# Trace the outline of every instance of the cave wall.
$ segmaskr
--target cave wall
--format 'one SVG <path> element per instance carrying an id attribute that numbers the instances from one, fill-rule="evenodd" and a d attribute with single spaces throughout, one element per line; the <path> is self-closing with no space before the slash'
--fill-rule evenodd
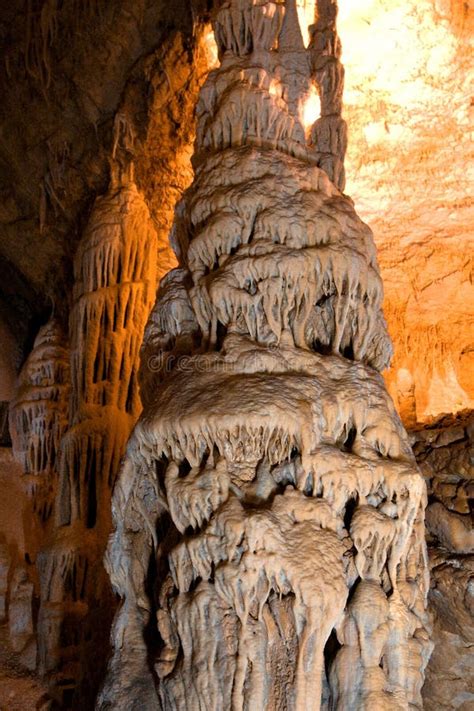
<path id="1" fill-rule="evenodd" d="M 351 131 L 346 161 L 347 189 L 363 219 L 367 220 L 374 232 L 385 290 L 384 310 L 394 344 L 394 361 L 386 376 L 389 390 L 407 422 L 426 421 L 441 414 L 474 407 L 473 355 L 474 323 L 472 316 L 473 221 L 472 186 L 473 145 L 472 141 L 473 111 L 471 98 L 474 75 L 471 59 L 474 18 L 472 3 L 459 0 L 366 0 L 356 3 L 340 0 L 338 25 L 343 49 L 342 59 L 346 72 L 344 114 Z"/>
<path id="2" fill-rule="evenodd" d="M 444 416 L 437 423 L 411 431 L 414 452 L 428 486 L 429 504 L 426 517 L 431 580 L 429 598 L 433 629 L 432 636 L 434 648 L 427 670 L 423 694 L 425 706 L 428 711 L 460 709 L 466 711 L 474 704 L 474 677 L 472 673 L 472 646 L 474 639 L 473 615 L 474 611 L 474 530 L 472 526 L 472 516 L 474 493 L 474 417 L 472 412 L 464 411 L 455 416 Z"/>
<path id="3" fill-rule="evenodd" d="M 201 80 L 195 33 L 197 18 L 206 12 L 206 2 L 175 2 L 171 14 L 166 2 L 120 0 L 114 3 L 43 0 L 17 0 L 0 8 L 0 33 L 2 52 L 0 83 L 3 93 L 0 146 L 0 185 L 1 203 L 0 226 L 2 279 L 0 289 L 6 315 L 21 337 L 23 347 L 30 350 L 38 324 L 46 320 L 53 301 L 59 314 L 66 317 L 72 278 L 72 259 L 96 195 L 105 192 L 109 181 L 109 157 L 121 150 L 116 141 L 122 130 L 129 156 L 141 145 L 142 167 L 137 167 L 138 185 L 148 172 L 154 182 L 161 171 L 147 169 L 153 154 L 146 151 L 147 140 L 160 149 L 155 157 L 163 172 L 160 189 L 179 190 L 186 185 L 188 167 L 181 168 L 173 147 L 192 142 L 193 120 L 183 120 L 192 110 L 193 83 Z M 135 95 L 133 117 L 123 120 L 127 96 Z M 168 67 L 163 62 L 169 52 Z M 157 121 L 157 108 L 163 120 Z"/>

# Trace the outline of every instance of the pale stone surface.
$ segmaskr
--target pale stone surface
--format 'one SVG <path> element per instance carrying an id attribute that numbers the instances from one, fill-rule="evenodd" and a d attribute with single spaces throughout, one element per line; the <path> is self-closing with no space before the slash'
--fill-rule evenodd
<path id="1" fill-rule="evenodd" d="M 320 168 L 323 150 L 301 121 L 313 81 L 309 59 L 314 49 L 304 50 L 294 3 L 231 0 L 220 7 L 214 21 L 221 66 L 210 74 L 199 96 L 194 182 L 177 208 L 172 241 L 181 266 L 163 280 L 144 340 L 142 373 L 145 407 L 128 445 L 113 497 L 114 530 L 106 559 L 114 588 L 123 599 L 113 627 L 113 654 L 99 709 L 238 710 L 395 709 L 421 708 L 422 677 L 431 649 L 426 613 L 427 564 L 423 524 L 425 489 L 405 433 L 377 370 L 389 361 L 391 348 L 381 310 L 382 290 L 371 232 L 357 217 L 351 200 L 343 196 Z M 320 3 L 331 13 L 334 3 Z"/>

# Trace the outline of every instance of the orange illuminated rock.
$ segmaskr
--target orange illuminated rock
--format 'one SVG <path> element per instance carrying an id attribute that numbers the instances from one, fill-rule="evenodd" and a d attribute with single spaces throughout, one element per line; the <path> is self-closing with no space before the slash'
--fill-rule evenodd
<path id="1" fill-rule="evenodd" d="M 343 112 L 350 128 L 349 148 L 346 161 L 347 187 L 360 214 L 373 228 L 385 290 L 384 309 L 395 351 L 392 367 L 386 376 L 388 387 L 405 421 L 425 421 L 443 412 L 454 412 L 474 405 L 474 334 L 472 272 L 474 206 L 472 202 L 472 112 L 469 87 L 473 76 L 469 53 L 469 37 L 472 33 L 473 13 L 465 3 L 442 0 L 367 0 L 355 3 L 350 0 L 340 0 L 338 26 L 343 46 L 343 62 L 347 73 Z"/>

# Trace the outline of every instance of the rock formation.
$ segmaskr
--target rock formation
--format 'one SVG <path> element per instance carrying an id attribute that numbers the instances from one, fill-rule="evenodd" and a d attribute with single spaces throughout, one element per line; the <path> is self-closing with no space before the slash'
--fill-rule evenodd
<path id="1" fill-rule="evenodd" d="M 347 131 L 346 122 L 341 118 L 344 80 L 344 68 L 340 62 L 341 46 L 336 27 L 337 9 L 337 0 L 316 0 L 316 21 L 311 33 L 311 41 L 309 45 L 309 54 L 312 70 L 312 74 L 316 81 L 319 95 L 321 116 L 314 124 L 312 137 L 321 155 L 319 163 L 337 187 L 343 190 L 345 185 L 344 159 L 347 146 Z"/>
<path id="2" fill-rule="evenodd" d="M 70 319 L 71 373 L 70 426 L 61 442 L 59 487 L 56 499 L 56 531 L 40 554 L 39 565 L 41 603 L 38 622 L 40 646 L 39 655 L 40 670 L 56 677 L 56 686 L 64 686 L 62 702 L 68 703 L 81 676 L 89 689 L 80 692 L 87 697 L 94 693 L 102 664 L 96 659 L 91 665 L 92 651 L 107 634 L 107 619 L 111 613 L 111 598 L 102 565 L 102 558 L 110 523 L 110 494 L 129 433 L 141 409 L 137 376 L 140 344 L 156 290 L 157 247 L 156 234 L 144 199 L 129 176 L 113 177 L 108 193 L 97 200 L 75 258 L 74 303 Z"/>
<path id="3" fill-rule="evenodd" d="M 29 498 L 32 502 L 36 520 L 29 522 L 29 543 L 27 547 L 30 558 L 34 559 L 45 533 L 45 528 L 50 518 L 56 493 L 60 442 L 68 426 L 69 374 L 69 354 L 60 324 L 53 318 L 39 331 L 32 350 L 21 371 L 15 396 L 10 408 L 10 428 L 14 455 L 24 471 L 23 482 Z"/>
<path id="4" fill-rule="evenodd" d="M 66 251 L 74 257 L 74 280 L 56 251 L 50 275 L 44 275 L 51 293 L 66 292 L 74 281 L 71 298 L 55 298 L 57 343 L 62 349 L 63 363 L 73 378 L 59 399 L 48 374 L 59 375 L 49 352 L 39 350 L 51 325 L 42 329 L 20 377 L 19 394 L 11 406 L 16 456 L 26 473 L 21 479 L 30 487 L 23 525 L 28 538 L 25 552 L 3 541 L 3 519 L 0 528 L 0 617 L 7 616 L 13 635 L 28 623 L 38 654 L 28 656 L 28 665 L 43 674 L 60 708 L 92 708 L 107 657 L 109 630 L 115 604 L 103 566 L 103 555 L 110 527 L 110 493 L 128 437 L 141 409 L 137 377 L 143 331 L 156 295 L 157 281 L 176 261 L 167 239 L 175 201 L 191 180 L 190 150 L 195 131 L 194 98 L 209 66 L 203 37 L 208 30 L 203 22 L 196 30 L 188 21 L 189 9 L 177 15 L 175 28 L 166 20 L 167 35 L 162 37 L 161 16 L 167 13 L 166 3 L 146 2 L 138 9 L 125 0 L 113 7 L 89 7 L 87 28 L 81 28 L 81 37 L 100 36 L 80 72 L 77 54 L 72 53 L 72 66 L 58 70 L 56 36 L 43 59 L 50 67 L 48 86 L 41 86 L 50 114 L 68 72 L 85 80 L 66 79 L 93 109 L 92 115 L 73 98 L 75 131 L 85 121 L 95 136 L 85 151 L 87 128 L 72 142 L 66 140 L 67 128 L 47 142 L 50 157 L 42 191 L 41 246 L 49 251 L 51 232 L 61 230 L 61 223 L 78 209 L 82 218 L 67 228 Z M 46 2 L 43 9 L 52 16 L 28 11 L 27 35 L 36 48 L 46 19 L 59 27 L 60 35 L 69 19 L 82 20 L 72 2 L 55 9 Z M 22 586 L 16 585 L 22 604 L 8 604 L 17 591 L 12 587 L 16 567 L 19 581 L 26 568 L 28 578 L 29 620 L 23 614 L 27 607 Z M 39 394 L 24 395 L 33 359 Z M 84 170 L 93 192 L 83 194 L 80 163 L 87 160 L 90 147 L 92 159 Z M 53 414 L 63 407 L 62 431 L 53 427 Z M 70 353 L 66 335 L 59 332 L 59 321 L 69 324 Z M 15 292 L 19 286 L 2 275 L 2 285 Z M 104 91 L 100 98 L 91 86 L 97 79 Z M 25 252 L 24 265 L 31 255 L 18 241 L 16 253 Z M 38 275 L 45 266 L 31 254 Z M 39 357 L 44 359 L 44 372 L 37 372 Z M 41 83 L 41 77 L 29 73 L 29 81 Z M 92 196 L 101 194 L 90 211 Z M 0 339 L 7 346 L 2 324 Z M 64 281 L 64 290 L 52 285 Z M 4 359 L 0 365 L 3 386 Z M 159 187 L 149 199 L 156 181 Z M 46 122 L 38 121 L 39 133 Z M 111 171 L 111 184 L 104 194 Z M 29 563 L 21 562 L 27 552 Z"/>
<path id="5" fill-rule="evenodd" d="M 474 702 L 474 680 L 472 672 L 472 652 L 474 641 L 474 544 L 472 530 L 472 513 L 474 497 L 474 419 L 472 413 L 467 412 L 455 417 L 445 417 L 433 425 L 413 431 L 414 451 L 428 486 L 430 504 L 427 510 L 427 528 L 431 577 L 429 605 L 433 620 L 433 634 L 434 650 L 427 669 L 423 695 L 426 710 L 439 709 L 443 711 L 470 708 Z"/>
<path id="6" fill-rule="evenodd" d="M 24 651 L 24 661 L 48 677 L 60 705 L 92 703 L 101 675 L 103 660 L 90 665 L 91 649 L 102 649 L 104 653 L 113 604 L 102 560 L 110 525 L 110 494 L 128 436 L 141 410 L 138 383 L 139 352 L 145 325 L 157 291 L 157 234 L 143 195 L 138 191 L 129 170 L 125 173 L 114 168 L 109 192 L 97 200 L 75 258 L 73 304 L 70 320 L 70 350 L 64 346 L 65 336 L 54 319 L 41 329 L 21 373 L 18 389 L 9 414 L 14 453 L 22 467 L 29 505 L 25 518 L 27 563 L 16 566 L 10 586 L 8 618 L 13 651 Z M 5 545 L 2 551 L 2 601 L 7 595 L 11 564 L 9 548 Z M 82 683 L 81 702 L 73 701 L 78 683 Z M 38 615 L 33 611 L 39 598 Z"/>
<path id="7" fill-rule="evenodd" d="M 17 390 L 10 409 L 10 427 L 14 456 L 23 469 L 22 483 L 25 494 L 25 505 L 22 513 L 25 533 L 25 562 L 15 561 L 15 568 L 10 585 L 8 617 L 10 640 L 14 651 L 22 653 L 22 660 L 31 670 L 36 668 L 37 645 L 34 625 L 35 603 L 39 590 L 38 572 L 35 565 L 42 546 L 54 528 L 53 506 L 58 490 L 58 465 L 60 445 L 68 425 L 68 402 L 70 389 L 69 368 L 69 353 L 65 343 L 64 333 L 58 322 L 53 317 L 38 333 L 33 348 L 20 373 Z"/>
<path id="8" fill-rule="evenodd" d="M 420 691 L 430 646 L 425 607 L 428 583 L 423 521 L 426 493 L 405 433 L 378 372 L 388 363 L 392 351 L 381 310 L 382 290 L 371 232 L 321 167 L 343 185 L 344 128 L 338 116 L 342 86 L 334 48 L 333 118 L 305 126 L 305 105 L 313 90 L 321 15 L 308 50 L 303 44 L 294 1 L 228 0 L 216 13 L 214 27 L 221 63 L 209 76 L 199 98 L 194 182 L 177 209 L 172 240 L 180 265 L 163 280 L 145 337 L 141 375 L 145 408 L 129 442 L 113 498 L 114 533 L 108 548 L 108 566 L 114 588 L 123 599 L 113 627 L 114 651 L 98 707 L 114 709 L 218 710 L 225 709 L 413 709 L 422 707 Z M 332 115 L 320 87 L 323 118 Z M 322 2 L 321 7 L 334 14 L 334 3 Z"/>

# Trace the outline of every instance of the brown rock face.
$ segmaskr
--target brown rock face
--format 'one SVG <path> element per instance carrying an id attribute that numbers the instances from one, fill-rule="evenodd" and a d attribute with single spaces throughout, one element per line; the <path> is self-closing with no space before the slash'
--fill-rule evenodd
<path id="1" fill-rule="evenodd" d="M 428 666 L 423 694 L 425 707 L 428 711 L 460 709 L 466 711 L 471 708 L 474 701 L 474 688 L 472 672 L 472 647 L 474 643 L 474 533 L 472 529 L 472 516 L 474 493 L 474 417 L 472 413 L 462 413 L 457 417 L 445 417 L 435 425 L 413 432 L 415 453 L 427 483 L 430 503 L 427 510 L 427 527 L 431 576 L 429 603 L 433 619 L 433 634 L 434 650 Z"/>

